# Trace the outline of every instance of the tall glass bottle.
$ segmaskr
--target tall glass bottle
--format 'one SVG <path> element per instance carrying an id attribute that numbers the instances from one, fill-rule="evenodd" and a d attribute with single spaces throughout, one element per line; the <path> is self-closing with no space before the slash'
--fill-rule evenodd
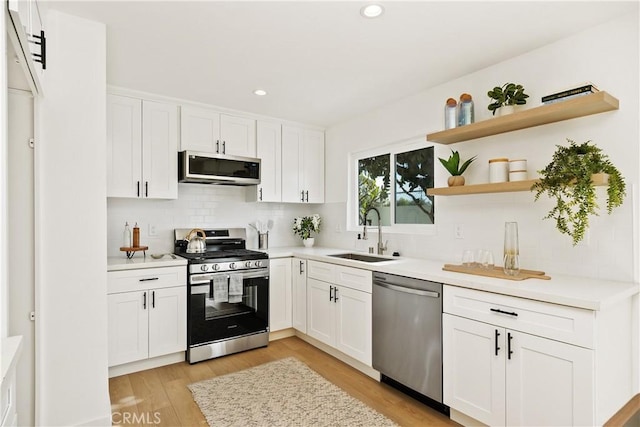
<path id="1" fill-rule="evenodd" d="M 448 98 L 446 102 L 444 110 L 445 124 L 445 129 L 451 129 L 457 127 L 458 123 L 458 117 L 457 104 L 456 100 L 452 98 Z"/>
<path id="2" fill-rule="evenodd" d="M 520 270 L 519 261 L 519 253 L 518 230 L 517 222 L 505 222 L 504 245 L 504 273 L 511 276 L 517 276 Z"/>
<path id="3" fill-rule="evenodd" d="M 474 105 L 471 94 L 463 93 L 460 97 L 460 102 L 458 105 L 458 126 L 462 126 L 474 123 Z"/>

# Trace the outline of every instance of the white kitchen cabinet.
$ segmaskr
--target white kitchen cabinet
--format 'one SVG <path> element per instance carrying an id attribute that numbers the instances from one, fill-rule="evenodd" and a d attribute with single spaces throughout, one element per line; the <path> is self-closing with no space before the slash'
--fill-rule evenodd
<path id="1" fill-rule="evenodd" d="M 109 94 L 107 100 L 107 197 L 177 199 L 177 109 L 175 105 Z"/>
<path id="2" fill-rule="evenodd" d="M 452 408 L 452 420 L 456 411 L 483 423 L 494 426 L 515 425 L 553 426 L 558 425 L 602 425 L 629 397 L 631 385 L 615 366 L 628 364 L 628 321 L 631 311 L 630 302 L 621 302 L 598 312 L 526 299 L 445 285 L 443 304 L 443 351 L 444 403 Z"/>
<path id="3" fill-rule="evenodd" d="M 20 65 L 33 94 L 43 94 L 41 82 L 43 78 L 47 58 L 46 49 L 46 38 L 44 31 L 42 19 L 43 13 L 40 2 L 33 0 L 8 0 L 6 4 L 7 12 L 7 34 L 17 56 L 16 60 Z M 45 36 L 45 44 L 42 43 L 42 36 Z"/>
<path id="4" fill-rule="evenodd" d="M 371 271 L 312 261 L 308 261 L 307 292 L 307 334 L 312 337 L 339 350 L 344 353 L 370 366 L 372 362 L 372 307 L 371 301 L 372 283 Z"/>
<path id="5" fill-rule="evenodd" d="M 272 332 L 292 327 L 292 267 L 290 258 L 283 258 L 281 259 L 271 259 L 269 263 L 269 304 L 270 331 Z"/>
<path id="6" fill-rule="evenodd" d="M 292 258 L 292 324 L 295 329 L 305 334 L 307 333 L 307 262 L 305 259 L 297 258 Z"/>
<path id="7" fill-rule="evenodd" d="M 109 353 L 108 358 L 109 366 L 115 366 L 186 350 L 186 274 L 185 267 L 165 267 L 108 272 L 108 343 Z"/>
<path id="8" fill-rule="evenodd" d="M 281 123 L 262 121 L 257 121 L 257 157 L 261 159 L 261 171 L 260 184 L 256 187 L 250 187 L 250 191 L 257 191 L 255 199 L 261 202 L 282 202 L 282 154 Z"/>
<path id="9" fill-rule="evenodd" d="M 215 154 L 223 154 L 247 157 L 256 157 L 256 121 L 249 118 L 222 114 L 214 110 L 192 106 L 182 105 L 180 119 L 181 126 L 180 141 L 181 150 L 185 150 Z"/>
<path id="10" fill-rule="evenodd" d="M 324 203 L 324 132 L 320 131 L 289 126 L 282 126 L 282 202 Z"/>

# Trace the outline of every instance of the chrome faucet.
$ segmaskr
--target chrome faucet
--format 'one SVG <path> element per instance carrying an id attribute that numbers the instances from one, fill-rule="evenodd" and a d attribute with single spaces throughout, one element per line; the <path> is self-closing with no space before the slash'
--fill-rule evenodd
<path id="1" fill-rule="evenodd" d="M 387 250 L 386 244 L 382 243 L 381 219 L 380 213 L 378 209 L 374 207 L 370 207 L 365 211 L 363 223 L 364 223 L 363 230 L 363 240 L 367 240 L 367 214 L 372 210 L 376 212 L 378 219 L 378 234 L 377 255 L 383 255 L 385 250 Z"/>

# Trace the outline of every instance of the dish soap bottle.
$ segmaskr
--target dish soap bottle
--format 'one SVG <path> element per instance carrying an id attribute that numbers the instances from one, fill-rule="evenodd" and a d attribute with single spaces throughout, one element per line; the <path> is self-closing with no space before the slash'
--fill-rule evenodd
<path id="1" fill-rule="evenodd" d="M 125 222 L 125 228 L 123 234 L 123 247 L 127 248 L 131 247 L 132 241 L 132 236 L 130 227 L 128 223 L 129 222 Z"/>
<path id="2" fill-rule="evenodd" d="M 137 222 L 136 222 L 133 229 L 133 247 L 136 248 L 140 246 L 140 230 L 138 226 Z"/>

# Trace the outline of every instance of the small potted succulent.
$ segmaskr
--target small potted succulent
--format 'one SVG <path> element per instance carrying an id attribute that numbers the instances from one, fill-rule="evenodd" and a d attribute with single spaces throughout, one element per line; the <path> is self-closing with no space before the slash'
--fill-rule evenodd
<path id="1" fill-rule="evenodd" d="M 512 113 L 515 105 L 522 105 L 526 104 L 526 99 L 530 95 L 525 94 L 523 85 L 510 83 L 505 83 L 502 87 L 496 86 L 486 94 L 492 99 L 492 102 L 487 106 L 494 116 L 497 110 L 500 110 L 501 115 Z"/>
<path id="2" fill-rule="evenodd" d="M 319 214 L 313 214 L 315 215 L 309 216 L 296 217 L 294 220 L 293 231 L 303 239 L 303 243 L 305 247 L 312 247 L 314 244 L 314 239 L 311 235 L 311 233 L 319 233 L 320 229 L 321 219 Z"/>
<path id="3" fill-rule="evenodd" d="M 477 156 L 470 158 L 460 165 L 460 156 L 457 151 L 451 150 L 452 152 L 451 156 L 446 160 L 442 158 L 438 158 L 440 162 L 451 175 L 447 182 L 449 186 L 459 186 L 464 185 L 465 181 L 464 177 L 462 175 L 473 161 L 475 160 Z"/>
<path id="4" fill-rule="evenodd" d="M 558 145 L 551 162 L 542 170 L 537 172 L 541 175 L 540 181 L 532 186 L 532 191 L 536 191 L 535 198 L 536 202 L 543 193 L 556 200 L 556 204 L 548 213 L 545 219 L 554 219 L 558 230 L 562 233 L 571 236 L 574 246 L 582 240 L 589 225 L 589 215 L 598 215 L 597 210 L 596 191 L 592 178 L 593 174 L 607 174 L 608 181 L 606 210 L 610 214 L 614 208 L 621 205 L 625 196 L 625 183 L 621 174 L 599 147 L 589 141 L 579 144 L 571 140 L 566 140 L 571 144 L 567 147 Z"/>

